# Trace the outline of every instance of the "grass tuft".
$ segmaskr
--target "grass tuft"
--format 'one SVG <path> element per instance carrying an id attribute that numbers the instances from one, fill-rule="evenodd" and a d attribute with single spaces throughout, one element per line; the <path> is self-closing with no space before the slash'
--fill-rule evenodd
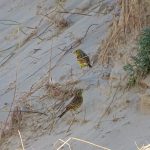
<path id="1" fill-rule="evenodd" d="M 114 12 L 112 23 L 110 25 L 110 31 L 107 37 L 102 41 L 101 46 L 99 50 L 100 52 L 99 57 L 100 63 L 105 64 L 109 64 L 111 60 L 113 61 L 117 53 L 116 49 L 119 49 L 121 44 L 122 45 L 127 44 L 128 41 L 132 41 L 131 40 L 136 38 L 138 33 L 145 27 L 150 25 L 149 18 L 149 2 L 148 4 L 146 0 L 138 1 L 140 0 L 132 0 L 128 1 L 124 0 L 119 0 L 116 5 L 118 9 L 118 12 Z"/>

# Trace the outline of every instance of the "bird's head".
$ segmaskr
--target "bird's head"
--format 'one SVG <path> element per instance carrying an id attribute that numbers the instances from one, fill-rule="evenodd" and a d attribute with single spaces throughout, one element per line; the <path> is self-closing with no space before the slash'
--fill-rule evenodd
<path id="1" fill-rule="evenodd" d="M 79 96 L 82 95 L 83 91 L 83 89 L 78 89 L 76 94 Z"/>
<path id="2" fill-rule="evenodd" d="M 83 50 L 78 49 L 74 51 L 73 54 L 75 54 L 77 56 L 81 55 L 82 51 Z"/>

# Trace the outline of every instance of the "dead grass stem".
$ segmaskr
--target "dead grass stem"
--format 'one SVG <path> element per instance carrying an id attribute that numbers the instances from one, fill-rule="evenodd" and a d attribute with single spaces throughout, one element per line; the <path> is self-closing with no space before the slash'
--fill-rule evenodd
<path id="1" fill-rule="evenodd" d="M 118 48 L 120 44 L 125 44 L 131 37 L 134 38 L 136 37 L 138 32 L 144 27 L 149 25 L 150 23 L 148 20 L 149 13 L 147 4 L 146 0 L 119 0 L 118 3 L 118 5 L 120 9 L 120 14 L 118 15 L 114 15 L 110 31 L 106 39 L 102 42 L 101 47 L 101 51 L 99 57 L 100 63 L 105 64 L 105 63 L 108 64 L 111 57 L 117 52 L 114 50 Z"/>
<path id="2" fill-rule="evenodd" d="M 20 131 L 18 129 L 18 133 L 20 138 L 22 149 L 23 150 L 25 150 L 22 138 Z"/>
<path id="3" fill-rule="evenodd" d="M 111 149 L 98 145 L 93 143 L 79 138 L 71 137 L 69 138 L 65 141 L 61 139 L 60 139 L 54 144 L 56 145 L 58 141 L 60 141 L 64 143 L 56 149 L 59 150 L 65 145 L 68 145 L 70 150 L 71 150 L 71 147 L 69 143 L 67 142 L 72 141 L 79 141 L 79 142 L 88 144 L 101 149 L 105 150 L 109 150 Z"/>
<path id="4" fill-rule="evenodd" d="M 11 113 L 15 100 L 16 96 L 17 84 L 17 71 L 16 74 L 16 82 L 15 83 L 14 94 L 12 102 L 10 108 L 8 115 L 6 119 L 4 127 L 2 131 L 1 136 L 2 138 L 2 132 L 3 134 L 4 135 L 5 135 L 6 125 L 7 127 L 9 116 L 10 118 Z"/>

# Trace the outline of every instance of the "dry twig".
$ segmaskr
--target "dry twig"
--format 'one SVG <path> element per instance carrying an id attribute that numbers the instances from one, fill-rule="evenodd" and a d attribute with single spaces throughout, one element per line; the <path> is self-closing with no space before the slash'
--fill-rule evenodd
<path id="1" fill-rule="evenodd" d="M 93 146 L 104 150 L 109 150 L 111 149 L 98 145 L 93 143 L 85 140 L 73 137 L 70 137 L 69 139 L 64 142 L 62 139 L 60 139 L 58 140 L 64 143 L 60 146 L 58 146 L 60 147 L 56 149 L 59 150 L 60 150 L 66 143 L 69 147 L 70 149 L 70 145 L 68 142 L 72 140 L 79 141 L 83 143 L 85 143 Z M 55 145 L 56 145 L 56 144 L 55 143 Z M 68 144 L 69 144 L 69 145 L 68 145 Z"/>
<path id="2" fill-rule="evenodd" d="M 22 150 L 25 150 L 22 138 L 20 131 L 18 129 L 18 132 L 20 139 L 22 147 Z"/>

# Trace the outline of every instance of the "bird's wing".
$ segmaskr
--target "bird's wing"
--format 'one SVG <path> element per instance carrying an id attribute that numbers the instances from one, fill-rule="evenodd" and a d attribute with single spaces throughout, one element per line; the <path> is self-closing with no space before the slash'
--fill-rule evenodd
<path id="1" fill-rule="evenodd" d="M 81 57 L 85 58 L 83 57 L 88 57 L 86 53 L 82 52 L 81 55 Z"/>

